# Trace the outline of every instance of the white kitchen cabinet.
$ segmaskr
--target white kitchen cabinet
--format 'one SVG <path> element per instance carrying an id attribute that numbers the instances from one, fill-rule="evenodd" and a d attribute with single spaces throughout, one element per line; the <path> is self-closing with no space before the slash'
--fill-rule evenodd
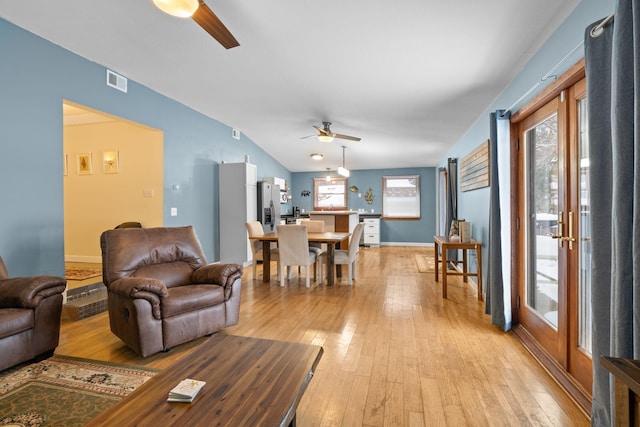
<path id="1" fill-rule="evenodd" d="M 221 163 L 219 167 L 219 188 L 220 262 L 237 263 L 246 266 L 252 263 L 252 253 L 245 224 L 247 222 L 257 220 L 257 165 L 246 163 Z"/>
<path id="2" fill-rule="evenodd" d="M 364 218 L 363 222 L 364 224 L 364 229 L 363 233 L 364 237 L 364 244 L 371 246 L 380 246 L 380 218 Z"/>

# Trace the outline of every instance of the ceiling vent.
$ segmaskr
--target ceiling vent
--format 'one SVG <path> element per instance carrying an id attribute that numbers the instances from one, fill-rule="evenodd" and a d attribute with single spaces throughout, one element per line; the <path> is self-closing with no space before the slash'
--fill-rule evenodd
<path id="1" fill-rule="evenodd" d="M 127 85 L 128 79 L 108 69 L 107 70 L 107 80 L 106 82 L 108 86 L 112 87 L 121 91 L 127 94 Z"/>

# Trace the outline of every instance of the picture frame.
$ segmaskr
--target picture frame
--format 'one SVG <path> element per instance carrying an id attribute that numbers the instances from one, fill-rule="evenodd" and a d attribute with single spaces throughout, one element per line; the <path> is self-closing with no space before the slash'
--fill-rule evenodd
<path id="1" fill-rule="evenodd" d="M 77 155 L 77 159 L 78 175 L 91 175 L 93 171 L 92 170 L 92 155 L 89 151 L 89 153 L 80 153 Z"/>
<path id="2" fill-rule="evenodd" d="M 103 172 L 106 174 L 115 174 L 119 173 L 119 154 L 118 150 L 112 150 L 108 151 L 103 151 Z"/>

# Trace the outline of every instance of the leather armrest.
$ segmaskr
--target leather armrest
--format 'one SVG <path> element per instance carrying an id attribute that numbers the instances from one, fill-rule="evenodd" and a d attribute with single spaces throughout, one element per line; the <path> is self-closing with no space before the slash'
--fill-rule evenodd
<path id="1" fill-rule="evenodd" d="M 168 291 L 164 283 L 158 279 L 141 277 L 126 277 L 113 281 L 109 287 L 109 291 L 125 297 L 134 298 L 144 298 L 144 295 L 150 294 L 155 295 L 159 298 L 164 298 L 168 296 Z"/>
<path id="2" fill-rule="evenodd" d="M 66 289 L 66 280 L 62 278 L 53 276 L 30 276 L 26 277 L 19 277 L 0 280 L 0 308 L 36 308 L 43 299 L 53 295 L 60 294 Z"/>
<path id="3" fill-rule="evenodd" d="M 137 299 L 143 299 L 149 302 L 152 308 L 152 315 L 157 319 L 161 319 L 161 307 L 160 309 L 161 298 L 168 297 L 168 291 L 164 283 L 158 279 L 139 277 L 127 277 L 116 280 L 109 285 L 109 291 L 128 298 Z"/>
<path id="4" fill-rule="evenodd" d="M 191 281 L 195 284 L 214 284 L 225 287 L 225 300 L 229 298 L 233 284 L 237 279 L 242 277 L 242 267 L 238 264 L 209 264 L 199 268 L 192 273 Z"/>

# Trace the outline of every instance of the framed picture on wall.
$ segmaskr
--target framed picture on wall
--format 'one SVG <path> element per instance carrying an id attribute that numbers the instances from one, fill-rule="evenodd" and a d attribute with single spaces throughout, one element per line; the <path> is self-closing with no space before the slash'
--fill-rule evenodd
<path id="1" fill-rule="evenodd" d="M 103 170 L 105 174 L 117 174 L 119 171 L 119 154 L 117 150 L 113 150 L 111 151 L 107 151 L 103 152 Z"/>
<path id="2" fill-rule="evenodd" d="M 78 169 L 78 175 L 92 175 L 92 158 L 91 153 L 79 153 L 77 157 Z"/>

